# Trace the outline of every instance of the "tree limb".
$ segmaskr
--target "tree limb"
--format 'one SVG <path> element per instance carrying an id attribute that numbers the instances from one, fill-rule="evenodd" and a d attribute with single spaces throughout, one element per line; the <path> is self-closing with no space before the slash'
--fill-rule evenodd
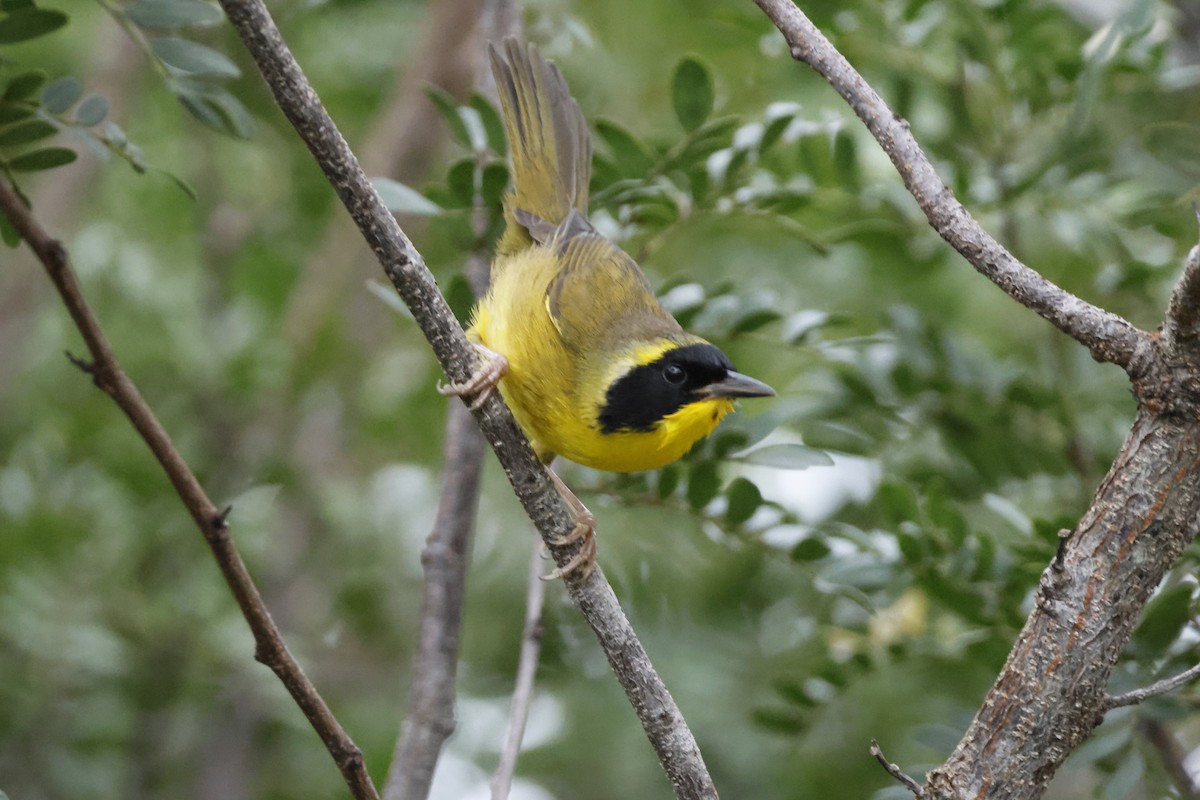
<path id="1" fill-rule="evenodd" d="M 455 319 L 423 261 L 362 172 L 357 161 L 292 56 L 261 0 L 221 0 L 221 5 L 260 70 L 277 103 L 305 143 L 358 226 L 430 344 L 434 354 L 452 382 L 464 382 L 479 364 L 478 356 Z M 717 796 L 693 735 L 625 617 L 601 569 L 584 576 L 574 572 L 565 577 L 566 588 L 600 642 L 679 798 L 712 798 Z M 522 504 L 560 566 L 569 564 L 580 544 L 554 545 L 575 527 L 574 515 L 557 491 L 498 393 L 494 393 L 474 414 Z"/>
<path id="2" fill-rule="evenodd" d="M 898 117 L 791 0 L 754 0 L 784 37 L 794 58 L 807 64 L 830 83 L 858 115 L 892 161 L 908 189 L 934 229 L 978 271 L 1012 297 L 1085 346 L 1097 361 L 1113 363 L 1132 373 L 1140 367 L 1138 356 L 1149 336 L 1115 314 L 1092 305 L 1062 289 L 1014 257 L 980 226 L 944 183 L 909 131 L 907 122 Z"/>
<path id="3" fill-rule="evenodd" d="M 63 246 L 43 230 L 8 183 L 0 179 L 0 209 L 41 262 L 67 308 L 90 353 L 91 363 L 68 356 L 91 376 L 96 386 L 109 395 L 128 418 L 155 456 L 206 540 L 256 640 L 255 658 L 275 672 L 313 726 L 334 759 L 354 797 L 360 800 L 378 800 L 378 795 L 364 767 L 362 754 L 337 720 L 287 648 L 233 542 L 227 521 L 231 508 L 219 510 L 210 499 L 137 388 L 119 364 L 81 290 Z"/>
<path id="4" fill-rule="evenodd" d="M 1095 359 L 1121 365 L 1131 377 L 1139 405 L 1137 418 L 1084 516 L 1043 573 L 1033 609 L 982 706 L 947 762 L 929 773 L 922 791 L 926 800 L 1028 800 L 1039 799 L 1061 763 L 1093 731 L 1111 705 L 1105 689 L 1112 671 L 1155 587 L 1200 529 L 1200 353 L 1196 347 L 1179 347 L 1171 340 L 1192 335 L 1200 268 L 1190 256 L 1167 318 L 1179 331 L 1165 340 L 1138 330 L 1123 319 L 1072 296 L 1014 258 L 979 227 L 943 183 L 902 122 L 790 0 L 754 0 L 783 34 L 795 58 L 809 64 L 845 98 L 888 154 L 933 227 L 980 272 L 1009 294 L 1088 348 Z"/>
<path id="5" fill-rule="evenodd" d="M 504 800 L 508 798 L 533 697 L 533 688 L 541 647 L 543 628 L 542 619 L 546 582 L 542 579 L 541 546 L 535 541 L 529 571 L 526 599 L 526 608 L 516 680 L 503 744 L 498 765 L 490 782 L 491 800 Z"/>

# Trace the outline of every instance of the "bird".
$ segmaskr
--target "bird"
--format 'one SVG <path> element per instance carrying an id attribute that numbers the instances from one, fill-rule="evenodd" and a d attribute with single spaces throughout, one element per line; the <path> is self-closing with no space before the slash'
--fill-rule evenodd
<path id="1" fill-rule="evenodd" d="M 488 48 L 511 158 L 512 187 L 504 200 L 505 227 L 494 252 L 490 288 L 474 308 L 467 335 L 481 352 L 483 365 L 465 382 L 438 387 L 443 394 L 464 396 L 477 409 L 497 386 L 541 461 L 548 466 L 556 456 L 603 471 L 628 472 L 656 469 L 679 459 L 734 409 L 734 398 L 775 396 L 771 386 L 738 372 L 720 348 L 685 330 L 659 302 L 645 274 L 633 258 L 594 228 L 587 218 L 592 146 L 586 121 L 557 66 L 542 57 L 536 46 L 507 38 L 501 54 L 492 43 Z M 577 513 L 577 529 L 557 543 L 583 540 L 579 554 L 549 577 L 558 577 L 580 567 L 590 572 L 595 560 L 594 518 L 551 469 L 549 473 L 559 491 Z"/>

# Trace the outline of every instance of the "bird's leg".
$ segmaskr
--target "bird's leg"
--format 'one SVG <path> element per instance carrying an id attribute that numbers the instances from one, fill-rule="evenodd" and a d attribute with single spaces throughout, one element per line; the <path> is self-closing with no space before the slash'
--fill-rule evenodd
<path id="1" fill-rule="evenodd" d="M 552 468 L 546 468 L 559 494 L 572 510 L 576 521 L 574 528 L 566 535 L 547 540 L 554 546 L 565 546 L 582 540 L 579 550 L 568 562 L 541 578 L 548 581 L 560 578 L 581 569 L 581 576 L 586 578 L 595 568 L 597 548 L 595 537 L 596 518 L 558 476 Z"/>
<path id="2" fill-rule="evenodd" d="M 474 346 L 479 352 L 483 360 L 481 367 L 473 373 L 469 379 L 461 383 L 437 384 L 437 391 L 444 396 L 461 396 L 476 395 L 469 405 L 470 410 L 475 411 L 489 398 L 503 376 L 507 374 L 509 367 L 506 357 L 475 341 Z"/>

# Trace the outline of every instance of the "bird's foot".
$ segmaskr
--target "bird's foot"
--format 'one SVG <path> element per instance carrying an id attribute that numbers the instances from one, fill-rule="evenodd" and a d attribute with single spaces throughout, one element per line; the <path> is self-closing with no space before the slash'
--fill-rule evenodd
<path id="1" fill-rule="evenodd" d="M 471 411 L 478 410 L 489 398 L 503 376 L 507 374 L 509 367 L 508 358 L 476 342 L 475 347 L 479 352 L 483 361 L 479 369 L 474 372 L 469 379 L 461 383 L 437 384 L 437 391 L 444 396 L 457 396 L 462 397 L 476 395 L 469 405 Z"/>
<path id="2" fill-rule="evenodd" d="M 573 511 L 576 521 L 572 530 L 563 536 L 551 538 L 546 541 L 555 547 L 566 546 L 579 542 L 579 550 L 565 563 L 547 575 L 541 576 L 543 580 L 549 581 L 561 578 L 578 571 L 581 577 L 586 578 L 594 570 L 596 563 L 597 546 L 595 536 L 596 518 L 567 486 L 561 480 L 553 470 L 547 469 L 560 495 Z"/>

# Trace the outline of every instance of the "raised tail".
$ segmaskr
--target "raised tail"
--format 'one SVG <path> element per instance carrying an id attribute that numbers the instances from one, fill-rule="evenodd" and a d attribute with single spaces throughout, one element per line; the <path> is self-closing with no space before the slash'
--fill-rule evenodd
<path id="1" fill-rule="evenodd" d="M 573 210 L 586 217 L 591 169 L 592 145 L 586 122 L 577 103 L 571 96 L 563 76 L 555 65 L 543 59 L 534 45 L 523 46 L 513 37 L 503 42 L 504 58 L 489 44 L 489 51 L 511 154 L 513 189 L 505 202 L 506 229 L 497 247 L 499 254 L 511 254 L 525 249 L 533 243 L 528 224 L 530 215 L 554 228 L 560 225 Z"/>

